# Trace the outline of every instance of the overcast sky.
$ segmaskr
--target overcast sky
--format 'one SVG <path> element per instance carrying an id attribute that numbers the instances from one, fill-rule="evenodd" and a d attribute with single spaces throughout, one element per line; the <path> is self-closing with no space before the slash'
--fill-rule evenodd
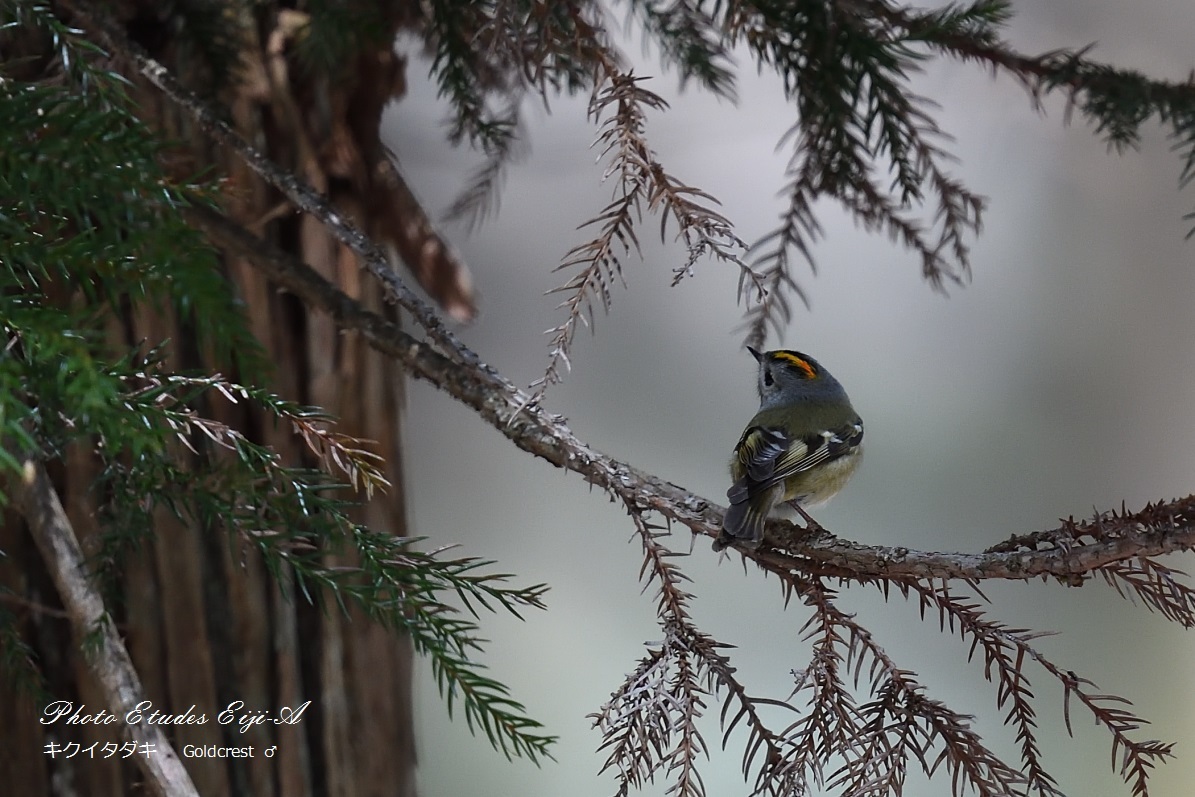
<path id="1" fill-rule="evenodd" d="M 830 205 L 820 210 L 827 237 L 815 248 L 820 273 L 800 275 L 812 302 L 773 345 L 797 348 L 822 360 L 846 386 L 867 427 L 867 456 L 859 475 L 818 518 L 835 533 L 855 540 L 935 550 L 977 551 L 1010 535 L 1056 526 L 1058 518 L 1192 493 L 1195 482 L 1195 242 L 1185 242 L 1195 191 L 1178 192 L 1179 163 L 1160 131 L 1150 128 L 1141 151 L 1117 158 L 1080 122 L 1065 127 L 1059 103 L 1035 114 L 1022 87 L 968 65 L 950 64 L 918 77 L 915 89 L 941 103 L 940 125 L 955 138 L 956 174 L 990 201 L 983 234 L 973 246 L 974 281 L 944 298 L 922 282 L 916 257 L 857 229 Z M 644 641 L 658 639 L 652 594 L 639 594 L 639 547 L 624 513 L 581 481 L 526 456 L 447 397 L 418 382 L 411 384 L 406 416 L 408 493 L 413 533 L 493 559 L 524 583 L 549 582 L 549 611 L 519 621 L 486 618 L 492 672 L 560 739 L 554 764 L 508 763 L 458 722 L 449 724 L 425 663 L 417 684 L 421 797 L 608 795 L 615 791 L 588 720 L 641 657 Z M 646 223 L 644 262 L 632 261 L 609 314 L 577 339 L 573 373 L 545 399 L 592 446 L 723 503 L 728 454 L 756 406 L 753 360 L 741 347 L 733 270 L 705 262 L 678 288 L 668 287 L 683 250 L 656 244 Z M 610 200 L 590 145 L 595 135 L 581 98 L 529 107 L 531 153 L 510 175 L 499 216 L 475 234 L 448 228 L 479 284 L 482 316 L 461 334 L 470 346 L 517 384 L 531 383 L 547 365 L 547 330 L 563 318 L 546 292 L 567 278 L 551 270 L 585 234 L 574 229 Z M 1192 637 L 1096 583 L 1080 589 L 1037 583 L 992 586 L 994 620 L 1064 633 L 1038 642 L 1054 661 L 1127 698 L 1153 723 L 1139 736 L 1177 741 L 1179 760 L 1158 772 L 1152 795 L 1186 797 L 1195 778 L 1195 649 Z M 688 92 L 647 59 L 641 69 L 673 108 L 650 118 L 648 135 L 670 171 L 717 196 L 745 239 L 752 240 L 777 224 L 785 154 L 774 147 L 793 119 L 775 82 L 742 58 L 738 107 Z M 696 621 L 721 640 L 738 646 L 732 657 L 751 694 L 784 698 L 808 655 L 797 634 L 806 617 L 798 606 L 783 613 L 775 584 L 710 551 L 704 538 L 680 564 L 694 580 Z M 1008 38 L 1027 53 L 1099 42 L 1092 56 L 1178 80 L 1192 69 L 1195 2 L 1144 0 L 1137 3 L 1023 2 Z M 1015 760 L 1015 749 L 978 664 L 966 665 L 967 645 L 919 624 L 915 608 L 852 589 L 841 598 L 903 667 L 919 672 L 931 695 L 976 716 L 994 746 Z M 409 67 L 410 96 L 392 110 L 390 138 L 405 173 L 429 208 L 445 208 L 475 162 L 442 141 L 444 109 L 426 82 L 427 63 L 415 59 Z M 1109 768 L 1110 738 L 1072 708 L 1078 739 L 1066 740 L 1057 684 L 1030 668 L 1049 765 L 1066 792 L 1096 797 L 1129 794 Z M 748 795 L 739 768 L 741 737 L 722 753 L 713 723 L 706 733 L 714 751 L 702 770 L 710 795 Z M 688 552 L 691 535 L 677 529 L 671 546 Z M 947 795 L 943 779 L 919 795 Z"/>

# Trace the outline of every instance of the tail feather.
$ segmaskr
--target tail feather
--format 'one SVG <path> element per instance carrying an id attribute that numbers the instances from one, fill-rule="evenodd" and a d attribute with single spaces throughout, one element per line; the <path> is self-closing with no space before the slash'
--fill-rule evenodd
<path id="1" fill-rule="evenodd" d="M 730 504 L 724 518 L 722 530 L 712 547 L 716 551 L 720 551 L 733 544 L 740 543 L 750 548 L 756 548 L 762 540 L 766 520 L 771 511 L 776 497 L 774 488 L 761 494 L 750 495 L 745 478 L 735 483 L 727 493 Z"/>

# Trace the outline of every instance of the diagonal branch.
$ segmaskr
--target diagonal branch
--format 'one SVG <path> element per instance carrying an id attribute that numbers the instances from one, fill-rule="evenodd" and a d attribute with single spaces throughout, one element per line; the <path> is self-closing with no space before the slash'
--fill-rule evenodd
<path id="1" fill-rule="evenodd" d="M 124 717 L 147 699 L 132 662 L 97 589 L 89 578 L 80 545 L 43 465 L 32 458 L 23 458 L 20 473 L 8 479 L 7 490 L 15 506 L 24 517 L 69 616 L 74 635 L 85 655 L 92 674 L 102 689 L 108 708 L 114 715 Z M 157 795 L 180 797 L 199 794 L 160 726 L 150 723 L 122 723 L 124 735 L 137 747 L 136 761 Z"/>
<path id="2" fill-rule="evenodd" d="M 577 438 L 561 417 L 548 412 L 489 366 L 455 363 L 346 295 L 301 261 L 248 232 L 210 208 L 193 207 L 186 216 L 223 248 L 234 251 L 308 304 L 331 313 L 344 327 L 359 331 L 371 347 L 402 362 L 413 376 L 424 379 L 472 409 L 521 449 L 579 475 L 639 513 L 653 511 L 712 539 L 719 535 L 724 509 L 682 488 L 601 453 Z M 1103 513 L 1086 522 L 1069 520 L 1057 529 L 1015 538 L 988 551 L 976 553 L 923 552 L 902 547 L 861 545 L 826 534 L 808 535 L 781 519 L 769 522 L 765 546 L 741 554 L 774 571 L 825 574 L 857 581 L 871 576 L 955 579 L 1022 579 L 1050 575 L 1071 583 L 1116 563 L 1177 551 L 1195 549 L 1195 494 L 1191 497 L 1150 505 L 1137 512 Z"/>

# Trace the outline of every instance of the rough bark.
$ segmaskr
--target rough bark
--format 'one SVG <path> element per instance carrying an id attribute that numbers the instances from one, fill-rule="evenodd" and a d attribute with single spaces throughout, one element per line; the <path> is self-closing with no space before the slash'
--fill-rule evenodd
<path id="1" fill-rule="evenodd" d="M 156 516 L 153 540 L 126 566 L 111 615 L 154 708 L 178 714 L 192 706 L 210 719 L 233 700 L 262 710 L 313 702 L 300 724 L 257 727 L 245 734 L 213 722 L 165 729 L 177 751 L 188 745 L 277 747 L 274 758 L 181 758 L 199 793 L 206 795 L 413 795 L 415 762 L 410 690 L 412 649 L 359 614 L 313 608 L 273 579 L 252 553 L 222 531 L 186 525 L 163 511 Z M 250 17 L 238 3 L 243 71 L 219 94 L 234 128 L 276 160 L 319 187 L 337 209 L 367 231 L 393 222 L 378 124 L 383 106 L 403 91 L 403 65 L 388 44 L 359 51 L 337 80 L 314 80 L 287 68 L 295 12 L 258 5 Z M 227 254 L 225 271 L 245 303 L 252 330 L 277 366 L 273 374 L 238 374 L 242 381 L 266 384 L 286 398 L 322 407 L 340 418 L 340 431 L 377 442 L 392 489 L 363 508 L 358 519 L 376 529 L 405 534 L 399 433 L 403 376 L 399 363 L 360 343 L 358 332 L 340 333 L 329 315 L 312 311 L 234 253 Z M 226 217 L 315 267 L 322 276 L 391 321 L 395 312 L 361 282 L 355 255 L 314 221 L 303 217 L 227 150 L 214 147 L 176 106 L 147 82 L 137 84 L 137 102 L 155 128 L 190 147 L 177 152 L 180 175 L 212 167 L 224 176 Z M 0 765 L 6 793 L 124 795 L 145 787 L 144 775 L 128 761 L 80 756 L 68 760 L 43 754 L 46 742 L 121 741 L 114 726 L 41 725 L 33 702 L 0 680 Z M 0 532 L 0 584 L 11 592 L 6 602 L 46 673 L 51 697 L 105 709 L 105 694 L 72 634 L 61 594 L 19 515 L 10 511 Z M 157 2 L 125 2 L 116 25 L 195 89 L 206 93 L 205 75 L 183 57 Z M 129 345 L 170 338 L 172 366 L 182 369 L 214 367 L 190 342 L 194 323 L 157 307 L 138 311 L 111 328 L 113 337 Z M 85 554 L 95 551 L 94 461 L 77 450 L 48 471 Z M 299 464 L 305 455 L 286 430 L 237 406 L 212 404 L 209 414 L 276 448 L 287 462 Z"/>

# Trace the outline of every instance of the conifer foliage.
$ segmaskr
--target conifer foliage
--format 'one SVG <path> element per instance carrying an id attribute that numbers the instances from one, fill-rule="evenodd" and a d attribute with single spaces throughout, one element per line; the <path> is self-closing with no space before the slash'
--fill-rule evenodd
<path id="1" fill-rule="evenodd" d="M 169 611 L 196 600 L 209 700 L 240 690 L 281 701 L 322 685 L 326 697 L 304 748 L 284 729 L 265 733 L 284 753 L 276 767 L 189 764 L 190 774 L 142 762 L 141 776 L 159 793 L 345 793 L 346 779 L 371 777 L 342 732 L 371 695 L 402 714 L 402 689 L 389 693 L 351 669 L 393 643 L 355 637 L 344 617 L 363 616 L 428 658 L 446 705 L 509 757 L 549 758 L 553 738 L 483 666 L 478 614 L 544 608 L 545 585 L 519 586 L 485 560 L 422 548 L 403 532 L 397 429 L 399 368 L 464 403 L 523 450 L 579 474 L 626 508 L 643 549 L 642 581 L 655 592 L 661 636 L 594 715 L 605 772 L 621 795 L 660 779 L 679 797 L 703 797 L 702 764 L 732 745 L 752 794 L 902 795 L 911 769 L 948 780 L 955 795 L 1061 795 L 1042 750 L 1033 688 L 1042 680 L 1063 688 L 1067 728 L 1078 712 L 1104 730 L 1128 794 L 1147 796 L 1152 768 L 1173 755 L 1171 744 L 1141 738 L 1142 717 L 1034 647 L 1039 633 L 993 620 L 980 582 L 1041 576 L 1080 586 L 1096 577 L 1170 621 L 1195 626 L 1195 589 L 1156 557 L 1195 546 L 1193 498 L 1102 514 L 963 556 L 861 546 L 772 523 L 763 547 L 741 553 L 778 581 L 811 651 L 786 697 L 754 696 L 732 666 L 731 646 L 697 627 L 686 576 L 667 544 L 673 526 L 715 537 L 719 507 L 589 448 L 544 406 L 551 385 L 566 377 L 575 331 L 610 306 L 638 248 L 645 217 L 680 248 L 673 282 L 691 278 L 705 261 L 737 270 L 749 344 L 788 324 L 820 230 L 814 207 L 825 198 L 920 257 L 922 277 L 934 288 L 967 279 L 986 200 L 949 173 L 949 140 L 909 81 L 928 58 L 974 65 L 1025 84 L 1033 104 L 1057 93 L 1117 150 L 1136 146 L 1144 123 L 1159 122 L 1173 138 L 1183 185 L 1195 175 L 1195 84 L 1154 79 L 1095 60 L 1086 48 L 1026 56 L 1004 41 L 1008 0 L 976 0 L 927 11 L 882 0 L 535 2 L 121 2 L 0 0 L 0 436 L 7 526 L 0 538 L 0 649 L 6 682 L 41 700 L 62 689 L 117 708 L 143 688 L 165 702 L 186 702 L 187 666 L 149 663 L 179 641 L 152 637 L 156 599 Z M 376 131 L 384 103 L 403 95 L 404 65 L 390 47 L 399 32 L 418 38 L 431 56 L 431 76 L 451 109 L 445 136 L 486 156 L 448 215 L 474 225 L 495 216 L 504 177 L 523 153 L 525 102 L 585 93 L 612 199 L 581 224 L 582 239 L 561 258 L 560 306 L 542 379 L 524 392 L 459 342 L 440 316 L 469 320 L 476 311 L 469 272 L 411 193 Z M 784 211 L 769 234 L 748 246 L 735 232 L 732 209 L 675 173 L 650 141 L 651 120 L 668 106 L 618 48 L 617 15 L 626 16 L 688 87 L 733 100 L 738 63 L 779 74 L 792 116 Z M 882 649 L 862 620 L 838 608 L 838 589 L 873 587 L 964 642 L 996 691 L 994 706 L 1015 735 L 1018 758 L 1004 761 L 955 710 Z M 131 776 L 117 767 L 91 776 L 95 793 L 117 793 Z M 95 682 L 63 683 L 75 654 L 78 649 Z M 258 647 L 269 674 L 233 655 L 239 646 Z M 425 304 L 395 267 L 401 263 L 438 306 Z M 704 715 L 720 722 L 719 745 L 706 741 Z M 52 774 L 26 766 L 33 794 Z M 173 741 L 214 742 L 181 728 Z"/>

